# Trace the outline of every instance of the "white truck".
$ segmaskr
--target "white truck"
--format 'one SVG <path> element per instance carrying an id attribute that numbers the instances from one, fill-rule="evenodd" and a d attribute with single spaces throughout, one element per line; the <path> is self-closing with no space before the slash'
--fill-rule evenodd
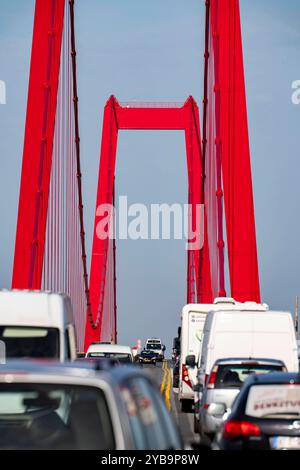
<path id="1" fill-rule="evenodd" d="M 14 290 L 0 290 L 0 340 L 4 346 L 6 359 L 15 358 L 40 358 L 60 360 L 61 362 L 76 359 L 76 339 L 72 307 L 70 299 L 67 295 L 45 291 Z"/>
<path id="2" fill-rule="evenodd" d="M 188 412 L 192 410 L 194 402 L 194 387 L 197 381 L 197 370 L 196 365 L 199 360 L 199 354 L 203 337 L 203 333 L 204 325 L 208 312 L 222 310 L 239 310 L 247 308 L 253 308 L 262 311 L 268 310 L 267 304 L 258 304 L 251 302 L 240 303 L 229 297 L 222 297 L 214 299 L 213 304 L 188 304 L 183 307 L 181 317 L 181 347 L 179 373 L 179 399 L 181 403 L 181 411 Z"/>
<path id="3" fill-rule="evenodd" d="M 145 349 L 149 349 L 155 352 L 158 356 L 158 361 L 163 361 L 164 359 L 165 347 L 162 342 L 161 339 L 157 338 L 149 338 L 146 340 Z"/>

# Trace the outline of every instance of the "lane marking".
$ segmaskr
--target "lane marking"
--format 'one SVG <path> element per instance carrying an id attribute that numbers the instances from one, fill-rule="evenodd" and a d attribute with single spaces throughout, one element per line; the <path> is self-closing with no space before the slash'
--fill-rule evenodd
<path id="1" fill-rule="evenodd" d="M 172 369 L 168 368 L 168 378 L 167 387 L 165 393 L 165 401 L 168 409 L 171 410 L 170 392 L 171 386 L 171 370 Z"/>
<path id="2" fill-rule="evenodd" d="M 163 395 L 164 400 L 169 411 L 170 409 L 171 411 L 171 406 L 170 393 L 172 382 L 172 377 L 171 370 L 169 366 L 168 361 L 164 361 L 163 364 L 162 369 L 164 372 L 163 379 L 161 384 L 160 391 L 161 395 Z"/>
<path id="3" fill-rule="evenodd" d="M 165 387 L 166 377 L 167 374 L 166 361 L 163 361 L 162 370 L 164 371 L 163 375 L 163 379 L 161 384 L 160 391 L 161 395 L 163 395 Z"/>

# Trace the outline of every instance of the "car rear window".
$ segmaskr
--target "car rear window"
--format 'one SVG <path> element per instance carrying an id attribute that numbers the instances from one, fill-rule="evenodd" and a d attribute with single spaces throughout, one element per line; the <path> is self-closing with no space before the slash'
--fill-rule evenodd
<path id="1" fill-rule="evenodd" d="M 241 364 L 227 364 L 219 365 L 217 370 L 215 384 L 215 388 L 241 388 L 245 380 L 252 374 L 264 374 L 277 371 L 282 371 L 283 367 L 279 365 L 268 365 L 248 363 Z"/>
<path id="2" fill-rule="evenodd" d="M 0 388 L 0 449 L 22 450 L 110 450 L 115 448 L 114 434 L 105 395 L 102 390 L 97 387 L 54 384 L 31 384 L 13 383 L 9 384 L 1 383 Z"/>
<path id="3" fill-rule="evenodd" d="M 114 352 L 100 352 L 94 351 L 96 352 L 91 352 L 87 354 L 88 359 L 89 358 L 95 358 L 105 359 L 103 358 L 110 359 L 115 359 L 119 361 L 121 363 L 131 363 L 132 361 L 132 357 L 130 354 Z"/>
<path id="4" fill-rule="evenodd" d="M 300 416 L 300 384 L 262 384 L 260 385 L 252 385 L 249 391 L 246 403 L 245 410 L 245 415 L 252 417 L 270 419 L 292 419 Z"/>

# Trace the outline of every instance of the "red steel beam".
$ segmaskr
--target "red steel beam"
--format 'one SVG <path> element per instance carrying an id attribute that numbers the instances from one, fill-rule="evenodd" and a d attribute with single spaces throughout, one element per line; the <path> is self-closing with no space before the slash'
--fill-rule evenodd
<path id="1" fill-rule="evenodd" d="M 259 302 L 260 298 L 259 276 L 257 254 L 253 196 L 247 116 L 246 96 L 244 75 L 242 41 L 239 5 L 239 0 L 210 0 L 211 6 L 211 30 L 213 46 L 215 75 L 217 79 L 214 85 L 215 98 L 220 101 L 219 112 L 215 114 L 217 122 L 216 127 L 220 131 L 216 138 L 216 143 L 221 149 L 222 169 L 227 236 L 231 294 L 236 300 L 243 301 L 251 300 Z"/>
<path id="2" fill-rule="evenodd" d="M 134 129 L 185 130 L 189 192 L 188 200 L 192 207 L 191 229 L 201 232 L 199 224 L 204 221 L 196 218 L 196 205 L 202 203 L 202 155 L 199 116 L 199 111 L 196 103 L 191 96 L 182 106 L 160 105 L 121 105 L 112 95 L 106 104 L 104 111 L 103 125 L 98 184 L 91 263 L 90 280 L 90 295 L 92 320 L 88 314 L 87 318 L 85 340 L 85 350 L 92 341 L 107 340 L 115 336 L 115 331 L 106 337 L 102 336 L 101 326 L 104 314 L 115 315 L 115 312 L 104 312 L 103 308 L 106 285 L 108 242 L 107 238 L 102 239 L 99 235 L 99 224 L 101 220 L 98 211 L 102 204 L 111 204 L 113 200 L 115 166 L 116 162 L 117 136 L 119 129 Z M 188 301 L 198 300 L 200 302 L 211 302 L 211 284 L 208 257 L 208 248 L 207 243 L 204 248 L 203 267 L 200 262 L 200 247 L 195 247 L 188 257 Z M 114 329 L 116 325 L 114 321 Z"/>
<path id="3" fill-rule="evenodd" d="M 22 288 L 39 289 L 41 285 L 49 191 L 51 166 L 58 88 L 65 0 L 36 0 L 33 34 L 27 109 L 24 144 L 16 237 L 12 284 L 12 288 Z"/>
<path id="4" fill-rule="evenodd" d="M 107 204 L 111 205 L 113 203 L 114 183 L 118 131 L 116 111 L 116 100 L 112 95 L 105 106 L 103 118 L 102 141 L 101 145 L 99 171 L 95 216 L 91 263 L 90 276 L 90 313 L 87 317 L 85 332 L 85 351 L 92 341 L 98 341 L 101 336 L 102 317 L 103 313 L 105 288 L 106 288 L 106 277 L 108 246 L 109 240 L 99 238 L 99 225 L 100 219 L 98 210 L 103 204 Z M 109 341 L 111 337 L 104 339 Z M 111 312 L 113 316 L 116 312 Z M 113 337 L 117 336 L 113 333 Z"/>

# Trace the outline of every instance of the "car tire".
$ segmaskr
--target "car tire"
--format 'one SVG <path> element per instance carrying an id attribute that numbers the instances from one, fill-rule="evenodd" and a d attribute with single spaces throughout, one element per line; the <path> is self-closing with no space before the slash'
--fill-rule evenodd
<path id="1" fill-rule="evenodd" d="M 211 443 L 214 439 L 215 435 L 214 433 L 207 433 L 203 432 L 203 429 L 202 431 L 201 426 L 199 426 L 199 431 L 201 438 L 201 440 L 206 441 L 210 441 Z"/>
<path id="2" fill-rule="evenodd" d="M 209 442 L 213 442 L 214 438 L 215 438 L 215 434 L 213 433 L 208 433 L 204 435 L 211 441 Z"/>
<path id="3" fill-rule="evenodd" d="M 194 414 L 194 433 L 199 434 L 200 434 L 200 426 L 199 419 L 196 418 L 196 414 Z"/>
<path id="4" fill-rule="evenodd" d="M 192 402 L 193 401 L 184 399 L 182 400 L 181 401 L 181 411 L 184 413 L 190 413 L 192 410 Z"/>

